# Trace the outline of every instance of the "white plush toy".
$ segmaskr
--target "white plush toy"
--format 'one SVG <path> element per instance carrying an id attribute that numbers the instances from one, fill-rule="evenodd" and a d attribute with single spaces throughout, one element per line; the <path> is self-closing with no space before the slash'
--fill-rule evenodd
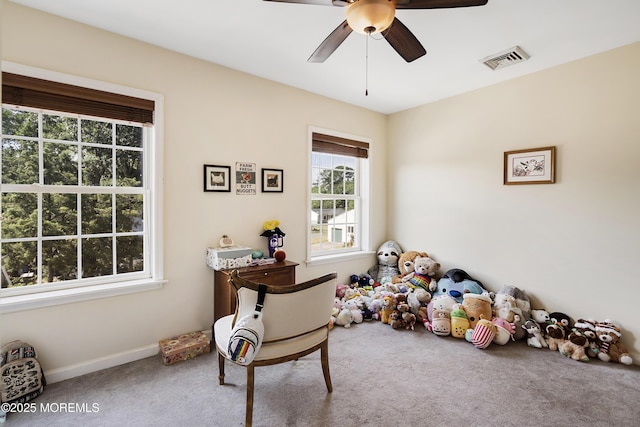
<path id="1" fill-rule="evenodd" d="M 542 335 L 540 326 L 536 321 L 532 320 L 527 320 L 522 327 L 528 334 L 527 341 L 528 346 L 536 348 L 547 348 L 548 344 Z"/>

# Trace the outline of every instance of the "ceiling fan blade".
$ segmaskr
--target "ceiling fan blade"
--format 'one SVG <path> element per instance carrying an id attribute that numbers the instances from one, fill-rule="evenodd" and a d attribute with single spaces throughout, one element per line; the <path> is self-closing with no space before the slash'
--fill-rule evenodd
<path id="1" fill-rule="evenodd" d="M 307 4 L 314 5 L 337 6 L 343 6 L 347 5 L 347 2 L 343 0 L 286 0 L 263 0 L 266 1 L 281 2 L 290 3 Z"/>
<path id="2" fill-rule="evenodd" d="M 382 32 L 382 34 L 389 43 L 403 59 L 408 62 L 411 62 L 426 54 L 426 50 L 409 29 L 396 17 L 390 27 Z"/>
<path id="3" fill-rule="evenodd" d="M 486 5 L 489 0 L 396 0 L 396 9 L 426 9 L 449 8 L 480 6 Z"/>
<path id="4" fill-rule="evenodd" d="M 308 59 L 308 62 L 319 63 L 324 62 L 342 43 L 352 32 L 351 28 L 345 20 L 323 41 Z"/>

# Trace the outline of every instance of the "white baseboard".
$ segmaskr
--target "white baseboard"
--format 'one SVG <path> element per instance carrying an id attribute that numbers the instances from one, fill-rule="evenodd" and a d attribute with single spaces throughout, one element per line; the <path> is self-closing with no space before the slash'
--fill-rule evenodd
<path id="1" fill-rule="evenodd" d="M 159 344 L 155 343 L 149 345 L 110 355 L 98 358 L 84 362 L 55 369 L 49 371 L 45 371 L 45 376 L 48 384 L 54 383 L 106 369 L 160 354 L 159 353 Z M 206 330 L 204 333 L 211 337 L 211 330 Z"/>
<path id="2" fill-rule="evenodd" d="M 45 371 L 45 375 L 48 384 L 62 381 L 79 376 L 105 369 L 153 356 L 158 354 L 159 350 L 158 343 L 127 351 L 106 356 L 80 363 L 56 369 L 49 371 Z"/>

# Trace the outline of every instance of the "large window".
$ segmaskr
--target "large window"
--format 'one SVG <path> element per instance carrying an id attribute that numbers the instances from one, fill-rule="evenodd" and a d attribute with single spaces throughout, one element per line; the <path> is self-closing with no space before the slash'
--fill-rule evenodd
<path id="1" fill-rule="evenodd" d="M 365 142 L 321 133 L 313 131 L 311 156 L 310 223 L 309 238 L 310 242 L 309 259 L 330 255 L 363 251 L 363 237 L 368 233 L 366 215 L 368 208 L 364 194 L 368 186 L 368 158 L 369 144 Z"/>
<path id="2" fill-rule="evenodd" d="M 159 217 L 157 199 L 159 190 L 155 185 L 158 159 L 153 120 L 155 102 L 15 74 L 3 73 L 2 120 L 2 142 L 0 154 L 0 251 L 2 258 L 1 297 L 99 285 L 120 284 L 159 279 L 158 255 L 154 253 L 154 245 L 160 245 L 158 227 L 152 220 Z"/>

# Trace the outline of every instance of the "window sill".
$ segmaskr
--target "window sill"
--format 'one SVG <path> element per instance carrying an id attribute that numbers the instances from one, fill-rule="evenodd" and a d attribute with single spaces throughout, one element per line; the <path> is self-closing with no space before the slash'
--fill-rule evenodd
<path id="1" fill-rule="evenodd" d="M 0 298 L 0 314 L 36 309 L 46 307 L 110 297 L 128 294 L 159 289 L 168 281 L 164 280 L 157 280 L 149 279 L 126 282 L 98 285 L 29 294 L 4 297 Z"/>
<path id="2" fill-rule="evenodd" d="M 376 253 L 372 251 L 358 251 L 360 252 L 355 252 L 332 255 L 328 255 L 316 257 L 309 259 L 305 261 L 308 266 L 325 264 L 339 262 L 344 262 L 351 261 L 357 259 L 368 258 Z"/>

